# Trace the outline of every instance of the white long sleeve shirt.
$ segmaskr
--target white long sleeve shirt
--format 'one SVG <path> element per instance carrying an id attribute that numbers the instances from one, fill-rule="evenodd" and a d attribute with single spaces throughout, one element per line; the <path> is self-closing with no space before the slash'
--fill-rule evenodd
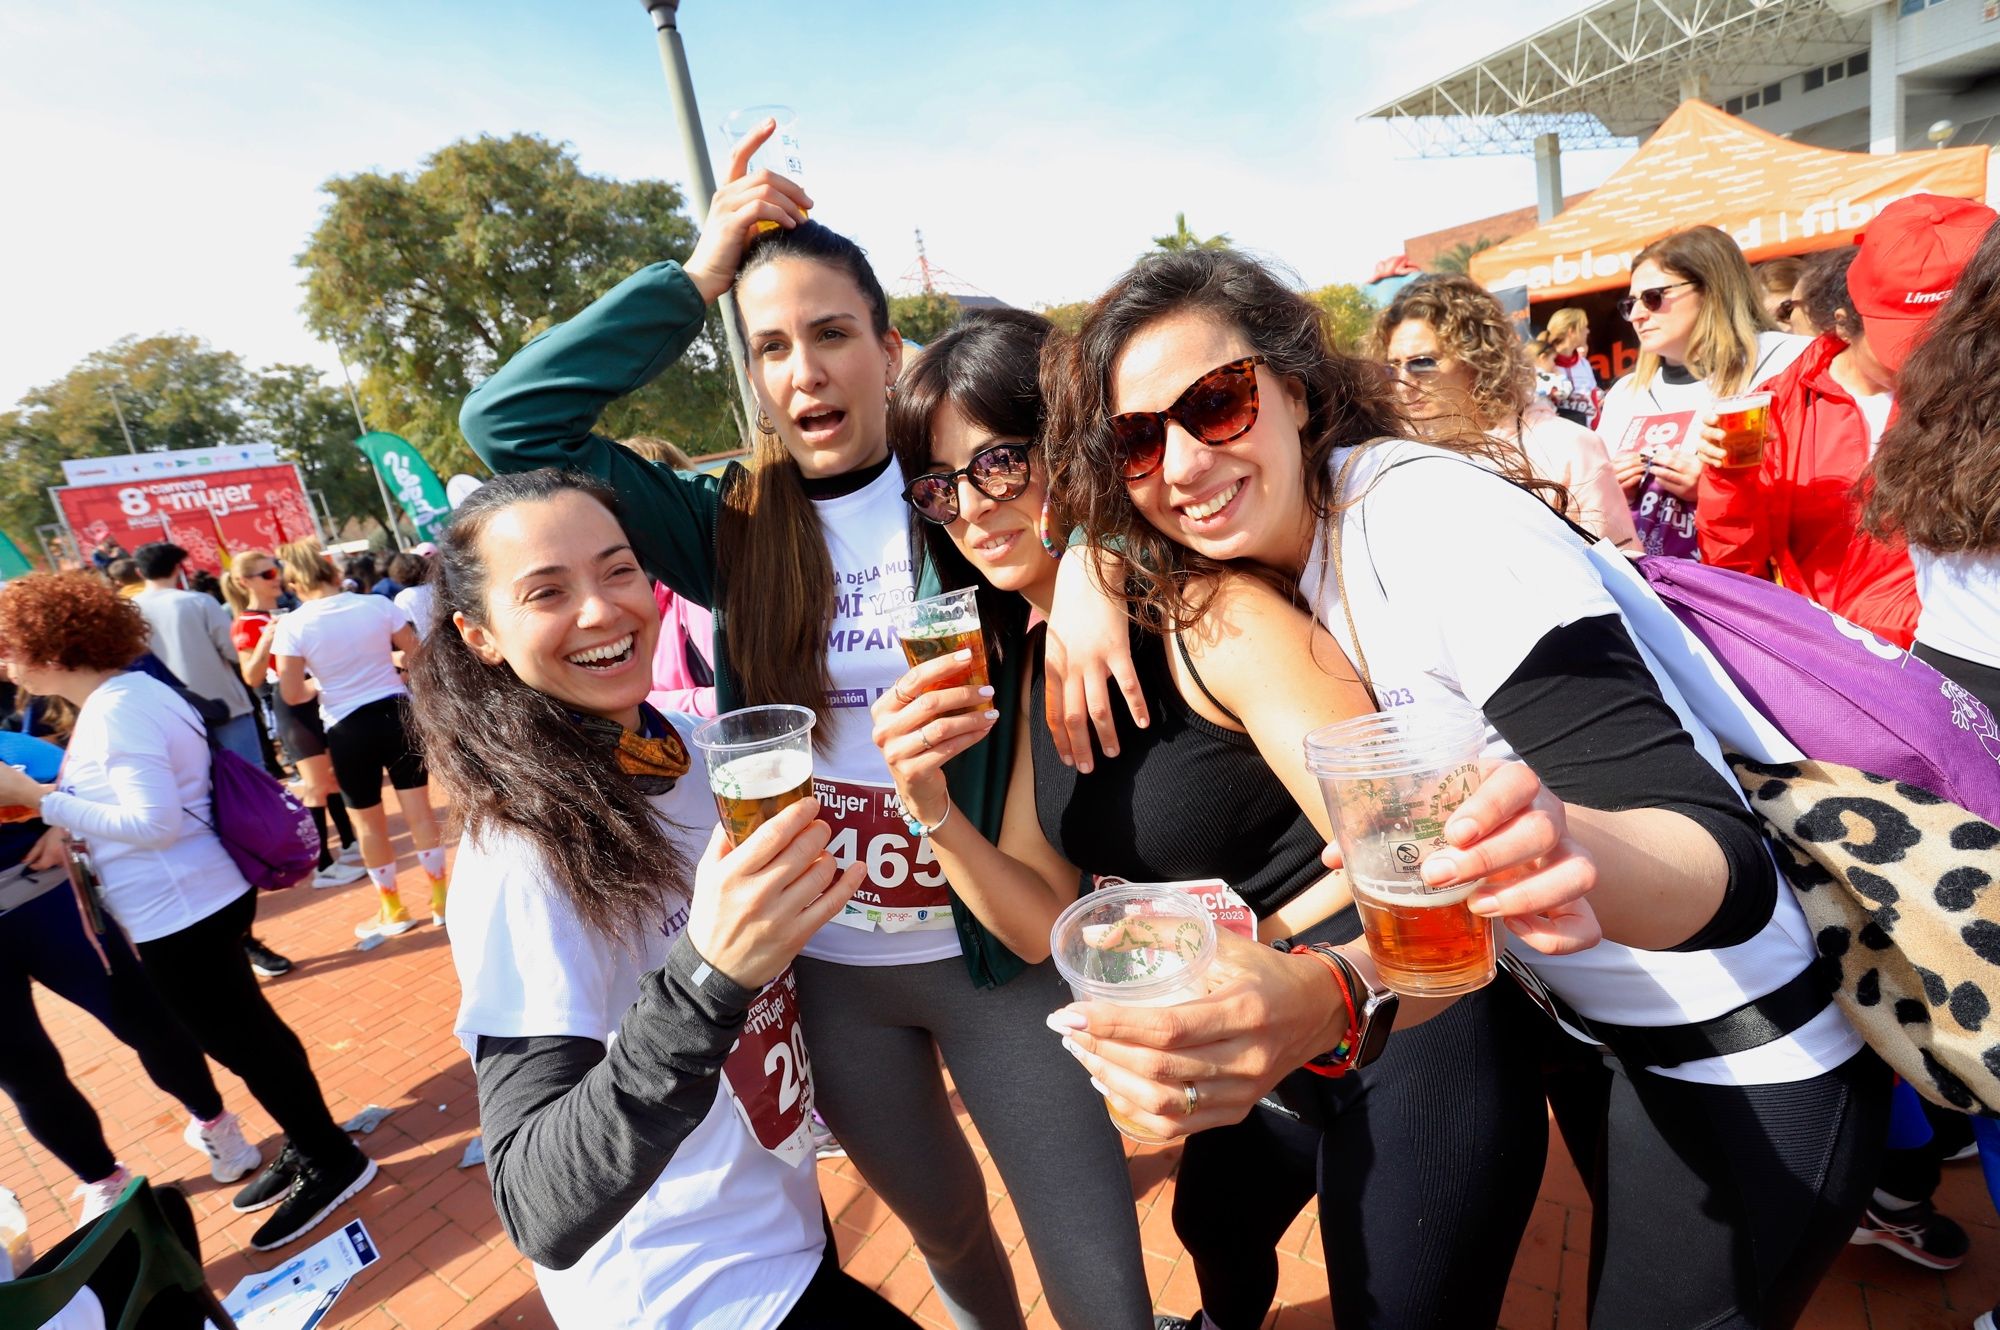
<path id="1" fill-rule="evenodd" d="M 102 881 L 104 905 L 134 943 L 149 941 L 183 930 L 239 898 L 250 887 L 211 828 L 211 759 L 200 717 L 167 686 L 140 672 L 114 675 L 89 696 L 78 713 L 57 789 L 42 800 L 41 819 L 86 841 Z"/>

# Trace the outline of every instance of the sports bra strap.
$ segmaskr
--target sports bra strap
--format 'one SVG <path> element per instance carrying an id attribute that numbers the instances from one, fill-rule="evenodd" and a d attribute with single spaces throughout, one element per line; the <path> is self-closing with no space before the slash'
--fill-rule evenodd
<path id="1" fill-rule="evenodd" d="M 1185 644 L 1182 634 L 1175 632 L 1173 638 L 1181 659 L 1193 680 L 1204 696 L 1227 718 L 1238 725 L 1246 724 L 1239 717 L 1216 697 L 1203 680 Z"/>

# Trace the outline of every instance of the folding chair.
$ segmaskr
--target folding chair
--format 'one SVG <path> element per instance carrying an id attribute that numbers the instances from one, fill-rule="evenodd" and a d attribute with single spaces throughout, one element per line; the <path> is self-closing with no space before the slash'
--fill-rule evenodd
<path id="1" fill-rule="evenodd" d="M 132 1290 L 112 1330 L 136 1330 L 146 1308 L 162 1293 L 175 1288 L 187 1293 L 217 1330 L 236 1330 L 235 1324 L 208 1287 L 202 1269 L 172 1229 L 145 1178 L 135 1177 L 113 1207 L 95 1221 L 73 1250 L 51 1270 L 0 1284 L 0 1325 L 13 1330 L 34 1330 L 61 1312 L 129 1235 L 138 1245 Z"/>

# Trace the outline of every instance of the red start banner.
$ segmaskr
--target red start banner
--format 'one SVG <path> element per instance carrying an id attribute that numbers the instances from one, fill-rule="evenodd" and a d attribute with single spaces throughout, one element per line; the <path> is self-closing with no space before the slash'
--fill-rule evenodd
<path id="1" fill-rule="evenodd" d="M 319 535 L 296 468 L 288 463 L 209 472 L 194 476 L 135 479 L 100 484 L 54 487 L 51 492 L 67 525 L 86 551 L 110 535 L 129 552 L 148 542 L 168 540 L 188 550 L 192 566 L 219 572 L 223 553 L 255 548 L 273 551 L 280 544 Z"/>

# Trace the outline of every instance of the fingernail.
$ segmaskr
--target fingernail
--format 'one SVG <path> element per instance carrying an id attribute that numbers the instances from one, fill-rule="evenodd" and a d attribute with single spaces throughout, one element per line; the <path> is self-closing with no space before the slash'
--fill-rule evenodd
<path id="1" fill-rule="evenodd" d="M 1449 883 L 1457 876 L 1459 865 L 1455 857 L 1444 851 L 1432 855 L 1421 864 L 1420 875 L 1426 884 L 1434 887 Z"/>
<path id="2" fill-rule="evenodd" d="M 1070 1038 L 1066 1036 L 1061 1040 L 1061 1044 L 1065 1051 L 1069 1053 L 1074 1057 L 1080 1056 L 1081 1052 L 1080 1047 Z"/>
<path id="3" fill-rule="evenodd" d="M 1093 1076 L 1089 1078 L 1089 1082 L 1093 1089 L 1102 1097 L 1109 1098 L 1109 1089 L 1097 1078 Z"/>
<path id="4" fill-rule="evenodd" d="M 1104 755 L 1108 758 L 1114 758 L 1119 755 L 1119 750 L 1116 745 L 1108 745 L 1104 747 Z"/>
<path id="5" fill-rule="evenodd" d="M 1051 1013 L 1045 1019 L 1045 1024 L 1052 1030 L 1059 1033 L 1085 1029 L 1086 1023 L 1082 1015 L 1068 1008 L 1064 1008 Z"/>
<path id="6" fill-rule="evenodd" d="M 1086 760 L 1077 762 L 1076 769 L 1082 774 L 1089 774 L 1092 769 L 1091 763 Z"/>
<path id="7" fill-rule="evenodd" d="M 1459 818 L 1451 820 L 1446 826 L 1446 837 L 1455 844 L 1461 846 L 1476 838 L 1478 830 L 1477 823 L 1469 818 Z"/>
<path id="8" fill-rule="evenodd" d="M 995 690 L 991 685 L 980 687 L 977 691 L 978 695 L 983 698 L 989 698 L 995 695 Z"/>
<path id="9" fill-rule="evenodd" d="M 989 709 L 982 713 L 985 720 L 990 721 L 996 720 L 999 714 L 997 710 Z"/>
<path id="10" fill-rule="evenodd" d="M 958 662 L 970 661 L 972 653 L 968 648 L 955 653 L 954 658 Z"/>
<path id="11" fill-rule="evenodd" d="M 1500 909 L 1500 902 L 1492 896 L 1480 894 L 1472 897 L 1467 903 L 1468 910 L 1476 915 L 1487 916 L 1497 914 Z"/>

